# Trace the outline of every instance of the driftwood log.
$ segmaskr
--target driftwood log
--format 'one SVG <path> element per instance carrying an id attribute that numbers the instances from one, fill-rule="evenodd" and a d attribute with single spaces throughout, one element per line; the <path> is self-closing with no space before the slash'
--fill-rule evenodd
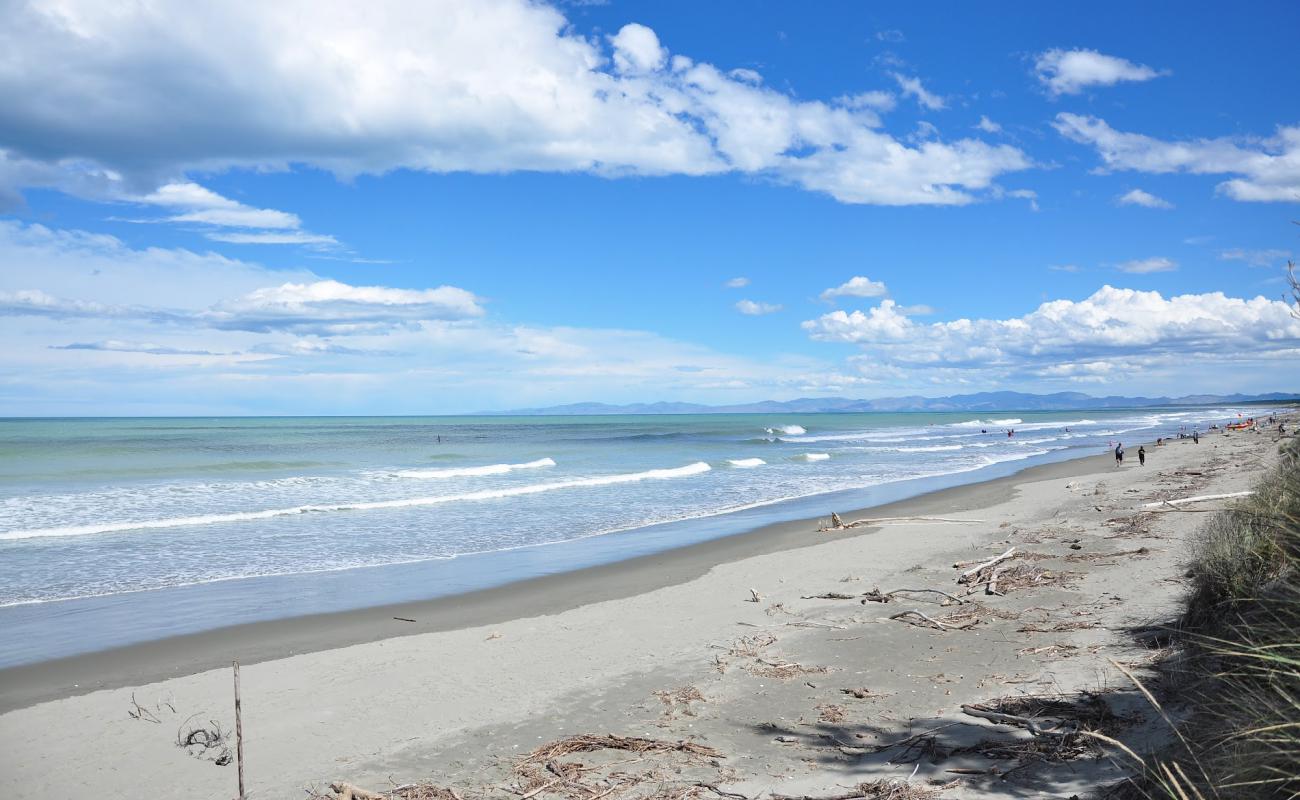
<path id="1" fill-rule="evenodd" d="M 970 582 L 985 570 L 993 567 L 1000 563 L 1013 557 L 1017 548 L 1013 546 L 1000 555 L 971 567 L 960 574 L 957 580 L 958 584 L 966 584 Z"/>

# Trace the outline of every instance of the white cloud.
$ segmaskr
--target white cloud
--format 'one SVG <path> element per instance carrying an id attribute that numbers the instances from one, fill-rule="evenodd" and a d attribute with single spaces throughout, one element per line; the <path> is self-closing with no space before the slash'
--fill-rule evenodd
<path id="1" fill-rule="evenodd" d="M 920 78 L 905 76 L 899 73 L 893 73 L 894 78 L 898 84 L 903 95 L 915 98 L 920 106 L 928 110 L 943 110 L 946 106 L 946 102 L 942 96 L 936 95 L 925 89 Z"/>
<path id="2" fill-rule="evenodd" d="M 1073 264 L 1061 264 L 1059 265 L 1049 265 L 1048 270 L 1071 273 L 1076 273 L 1082 271 L 1080 266 Z"/>
<path id="3" fill-rule="evenodd" d="M 1133 205 L 1156 209 L 1173 209 L 1173 204 L 1157 196 L 1151 194 L 1139 188 L 1135 188 L 1117 198 L 1116 202 L 1121 205 Z"/>
<path id="4" fill-rule="evenodd" d="M 879 41 L 894 43 L 899 43 L 905 41 L 905 37 L 902 31 L 895 29 L 885 29 L 876 32 L 875 38 Z"/>
<path id="5" fill-rule="evenodd" d="M 278 229 L 297 229 L 302 222 L 296 215 L 278 210 L 253 208 L 224 197 L 194 182 L 165 184 L 152 192 L 134 199 L 141 203 L 183 210 L 180 214 L 170 217 L 169 221 L 182 222 L 195 222 L 219 226 Z"/>
<path id="6" fill-rule="evenodd" d="M 1076 94 L 1091 86 L 1111 86 L 1123 81 L 1146 81 L 1169 73 L 1157 71 L 1145 65 L 1136 64 L 1125 59 L 1086 49 L 1063 50 L 1051 49 L 1039 55 L 1034 66 L 1038 79 L 1053 95 Z"/>
<path id="7" fill-rule="evenodd" d="M 352 286 L 331 279 L 302 284 L 290 283 L 262 288 L 220 304 L 200 317 L 210 325 L 221 329 L 261 332 L 281 330 L 322 335 L 344 335 L 362 332 L 378 332 L 431 320 L 460 320 L 482 316 L 484 312 L 474 294 L 456 287 L 443 286 L 432 289 L 412 290 L 373 286 Z"/>
<path id="8" fill-rule="evenodd" d="M 726 281 L 724 285 L 728 288 L 743 288 L 751 284 L 750 279 L 746 277 L 736 277 Z"/>
<path id="9" fill-rule="evenodd" d="M 1177 262 L 1165 257 L 1150 257 L 1150 258 L 1130 260 L 1117 265 L 1118 269 L 1124 272 L 1135 274 L 1143 274 L 1173 271 L 1177 269 Z"/>
<path id="10" fill-rule="evenodd" d="M 1279 249 L 1253 249 L 1233 248 L 1219 251 L 1219 258 L 1226 260 L 1239 260 L 1256 267 L 1280 267 L 1293 258 L 1291 251 Z"/>
<path id="11" fill-rule="evenodd" d="M 238 244 L 294 244 L 328 246 L 333 246 L 339 244 L 333 236 L 318 234 L 314 234 L 303 231 L 242 231 L 238 232 L 218 231 L 204 233 L 206 238 L 216 241 Z"/>
<path id="12" fill-rule="evenodd" d="M 651 28 L 635 23 L 626 25 L 615 35 L 609 38 L 614 48 L 614 61 L 616 69 L 623 74 L 638 74 L 652 72 L 663 67 L 667 58 L 667 51 L 662 47 L 656 34 Z"/>
<path id="13" fill-rule="evenodd" d="M 202 226 L 203 235 L 212 240 L 238 244 L 293 244 L 332 248 L 339 244 L 334 237 L 300 230 L 301 220 L 297 215 L 279 210 L 252 207 L 227 198 L 200 185 L 189 181 L 167 183 L 146 194 L 120 198 L 125 201 L 168 209 L 176 213 L 162 219 L 130 220 L 134 222 L 163 222 L 196 224 Z"/>
<path id="14" fill-rule="evenodd" d="M 85 343 L 71 343 L 63 345 L 49 345 L 50 349 L 63 350 L 82 350 L 112 352 L 140 353 L 152 355 L 169 356 L 175 355 L 186 356 L 228 356 L 234 354 L 228 353 L 216 353 L 205 350 L 186 350 L 159 344 L 128 342 L 113 340 Z"/>
<path id="15" fill-rule="evenodd" d="M 231 168 L 278 169 L 301 163 L 346 177 L 405 169 L 438 172 L 582 171 L 605 175 L 701 175 L 736 172 L 788 183 L 850 203 L 955 205 L 972 202 L 1001 175 L 1032 166 L 1021 150 L 968 139 L 909 146 L 880 130 L 876 111 L 890 104 L 884 93 L 864 93 L 851 102 L 801 100 L 756 83 L 751 72 L 737 73 L 668 53 L 652 29 L 633 22 L 605 40 L 583 38 L 557 9 L 524 0 L 447 0 L 437 5 L 393 4 L 377 15 L 343 0 L 294 0 L 272 4 L 197 4 L 167 0 L 111 8 L 90 0 L 65 0 L 54 7 L 27 3 L 10 10 L 0 31 L 0 49 L 18 69 L 0 70 L 0 102 L 14 121 L 0 157 L 0 189 L 11 199 L 23 187 L 48 186 L 85 196 L 112 190 L 118 195 L 145 195 L 193 170 L 208 173 Z M 269 209 L 202 212 L 209 225 Z M 921 103 L 935 108 L 943 103 L 912 79 L 902 79 Z M 263 213 L 254 217 L 287 225 L 290 220 Z"/>
<path id="16" fill-rule="evenodd" d="M 519 325 L 485 316 L 475 295 L 463 289 L 347 285 L 301 270 L 276 270 L 214 254 L 159 248 L 133 248 L 112 237 L 0 220 L 0 263 L 17 267 L 0 271 L 0 414 L 430 413 L 516 407 L 603 398 L 617 403 L 662 396 L 709 401 L 737 396 L 721 384 L 735 380 L 759 395 L 797 397 L 835 372 L 821 359 L 772 355 L 750 360 L 644 331 Z"/>
<path id="17" fill-rule="evenodd" d="M 814 340 L 861 344 L 869 362 L 907 368 L 975 370 L 1039 370 L 1065 363 L 1092 363 L 1104 360 L 1146 358 L 1167 366 L 1185 366 L 1190 356 L 1208 361 L 1266 357 L 1295 352 L 1300 346 L 1300 321 L 1292 316 L 1285 302 L 1265 298 L 1237 299 L 1218 292 L 1165 297 L 1158 293 L 1105 286 L 1083 301 L 1059 300 L 1044 303 L 1028 315 L 1007 319 L 967 319 L 921 324 L 906 317 L 890 299 L 867 311 L 834 311 L 802 325 Z"/>
<path id="18" fill-rule="evenodd" d="M 897 99 L 893 93 L 881 90 L 874 90 L 851 95 L 847 95 L 836 98 L 835 103 L 850 109 L 867 109 L 883 113 L 893 110 L 897 104 Z"/>
<path id="19" fill-rule="evenodd" d="M 979 121 L 974 127 L 987 133 L 993 134 L 1000 133 L 1003 127 L 982 114 Z"/>
<path id="20" fill-rule="evenodd" d="M 823 301 L 832 301 L 838 297 L 872 297 L 883 296 L 888 292 L 884 282 L 874 281 L 862 276 L 854 276 L 844 283 L 837 287 L 825 289 L 820 296 Z"/>
<path id="21" fill-rule="evenodd" d="M 783 306 L 778 304 L 770 304 L 762 302 L 758 302 L 746 299 L 742 299 L 735 304 L 735 308 L 742 314 L 754 316 L 764 315 L 776 312 L 782 310 Z"/>
<path id="22" fill-rule="evenodd" d="M 1061 134 L 1074 141 L 1095 147 L 1107 170 L 1131 170 L 1149 173 L 1178 173 L 1238 176 L 1218 184 L 1217 191 L 1239 201 L 1269 201 L 1300 202 L 1300 126 L 1279 127 L 1275 136 L 1268 138 L 1231 139 L 1227 138 L 1169 142 L 1139 134 L 1117 131 L 1099 118 L 1066 113 L 1057 114 L 1054 125 Z"/>

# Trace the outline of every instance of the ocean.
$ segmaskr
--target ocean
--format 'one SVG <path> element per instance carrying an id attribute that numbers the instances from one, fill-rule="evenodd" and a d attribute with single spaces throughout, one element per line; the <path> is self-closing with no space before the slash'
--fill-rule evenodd
<path id="1" fill-rule="evenodd" d="M 661 550 L 782 520 L 862 507 L 949 485 L 1006 474 L 1031 464 L 1105 452 L 1116 441 L 1145 441 L 1262 412 L 1220 407 L 1072 412 L 787 414 L 553 417 L 0 419 L 0 667 L 241 622 L 440 596 Z"/>

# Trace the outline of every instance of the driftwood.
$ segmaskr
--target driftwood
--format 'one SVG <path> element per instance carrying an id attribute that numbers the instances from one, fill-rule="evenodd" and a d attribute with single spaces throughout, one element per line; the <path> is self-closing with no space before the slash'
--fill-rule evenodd
<path id="1" fill-rule="evenodd" d="M 980 707 L 976 705 L 962 705 L 961 709 L 965 714 L 990 721 L 999 724 L 1020 727 L 1030 732 L 1033 736 L 1060 735 L 1077 732 L 1072 728 L 1060 731 L 1059 725 L 1050 728 L 1044 727 L 1041 723 L 1028 717 L 989 710 Z"/>
<path id="2" fill-rule="evenodd" d="M 870 526 L 894 522 L 933 522 L 967 524 L 973 524 L 984 523 L 984 520 L 926 516 L 915 516 L 864 518 L 845 523 L 837 513 L 832 512 L 830 525 L 819 529 L 822 532 L 847 529 L 863 526 Z"/>
<path id="3" fill-rule="evenodd" d="M 960 604 L 967 602 L 943 590 L 924 588 L 900 588 L 886 592 L 881 592 L 878 587 L 868 592 L 857 594 L 830 591 L 814 595 L 801 596 L 802 599 L 850 600 L 859 599 L 863 605 L 871 602 L 882 603 L 887 603 L 892 601 L 896 595 L 929 594 L 938 595 L 945 599 L 939 605 Z"/>
<path id="4" fill-rule="evenodd" d="M 957 583 L 962 584 L 966 584 L 976 577 L 982 572 L 1008 559 L 1012 558 L 1017 548 L 1013 546 L 1001 554 L 966 570 L 958 576 Z"/>
<path id="5" fill-rule="evenodd" d="M 939 605 L 946 605 L 950 603 L 961 604 L 965 601 L 949 593 L 935 589 L 924 589 L 900 588 L 881 594 L 877 588 L 863 595 L 862 603 L 875 602 L 886 603 L 891 601 L 895 595 L 912 594 L 937 594 L 946 599 Z"/>
<path id="6" fill-rule="evenodd" d="M 330 784 L 330 788 L 335 792 L 339 800 L 389 800 L 390 795 L 377 793 L 366 790 L 346 782 L 335 782 Z"/>
<path id="7" fill-rule="evenodd" d="M 997 587 L 999 577 L 1002 571 L 1001 568 L 994 568 L 990 579 L 985 589 L 987 595 L 1000 595 L 1005 593 L 998 592 Z"/>
<path id="8" fill-rule="evenodd" d="M 235 721 L 236 745 L 236 759 L 238 780 L 239 800 L 245 800 L 245 792 L 244 756 L 242 734 L 242 715 L 240 685 L 240 674 L 238 661 L 232 661 L 233 673 Z"/>
<path id="9" fill-rule="evenodd" d="M 965 624 L 959 625 L 944 622 L 934 618 L 918 610 L 913 609 L 890 616 L 890 620 L 901 620 L 920 627 L 928 626 L 916 621 L 912 617 L 918 618 L 929 626 L 939 630 L 962 630 L 973 626 L 978 623 L 977 619 Z"/>
<path id="10" fill-rule="evenodd" d="M 1143 504 L 1142 508 L 1159 508 L 1169 506 L 1178 506 L 1192 503 L 1215 500 L 1243 497 L 1253 495 L 1254 491 L 1243 491 L 1239 492 L 1203 495 L 1171 500 L 1164 500 Z"/>

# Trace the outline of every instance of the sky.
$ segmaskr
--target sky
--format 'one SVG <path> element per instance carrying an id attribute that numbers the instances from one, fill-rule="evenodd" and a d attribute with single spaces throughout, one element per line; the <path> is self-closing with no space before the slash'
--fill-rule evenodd
<path id="1" fill-rule="evenodd" d="M 0 415 L 422 414 L 496 410 L 584 401 L 733 403 L 812 396 L 944 395 L 991 390 L 1136 395 L 1300 391 L 1300 323 L 1287 303 L 1286 262 L 1300 252 L 1300 66 L 1293 55 L 1300 5 L 860 3 L 466 0 L 343 2 L 0 0 Z"/>

